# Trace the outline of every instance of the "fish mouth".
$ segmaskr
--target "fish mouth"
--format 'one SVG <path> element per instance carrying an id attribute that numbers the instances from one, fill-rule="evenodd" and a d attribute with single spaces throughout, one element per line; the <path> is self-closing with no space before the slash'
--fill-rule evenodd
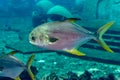
<path id="1" fill-rule="evenodd" d="M 45 46 L 47 45 L 42 43 L 37 42 L 39 43 L 30 41 L 28 42 L 34 45 L 39 46 L 41 46 L 39 47 L 43 46 L 42 47 Z M 39 45 L 39 44 L 40 44 L 41 45 Z"/>
<path id="2" fill-rule="evenodd" d="M 34 42 L 30 41 L 28 42 L 35 45 L 36 45 Z"/>

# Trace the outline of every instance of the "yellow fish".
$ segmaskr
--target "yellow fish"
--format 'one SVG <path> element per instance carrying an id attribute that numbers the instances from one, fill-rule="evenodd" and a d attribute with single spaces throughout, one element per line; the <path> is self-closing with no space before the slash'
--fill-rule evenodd
<path id="1" fill-rule="evenodd" d="M 102 38 L 103 34 L 112 26 L 114 22 L 110 22 L 104 25 L 100 28 L 93 34 L 93 33 L 85 29 L 77 24 L 74 23 L 75 20 L 79 20 L 80 19 L 72 18 L 64 21 L 57 21 L 45 23 L 41 25 L 40 25 L 33 29 L 29 35 L 29 42 L 34 45 L 51 50 L 62 50 L 74 55 L 81 56 L 85 56 L 85 54 L 81 52 L 76 49 L 77 47 L 82 45 L 89 41 L 89 40 L 93 39 L 97 41 L 106 51 L 113 53 L 113 52 L 107 45 Z"/>

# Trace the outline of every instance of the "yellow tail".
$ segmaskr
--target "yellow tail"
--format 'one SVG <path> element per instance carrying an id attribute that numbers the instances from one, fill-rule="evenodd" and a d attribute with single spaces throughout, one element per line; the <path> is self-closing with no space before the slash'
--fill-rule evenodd
<path id="1" fill-rule="evenodd" d="M 30 67 L 35 56 L 36 55 L 32 54 L 29 59 L 27 63 L 27 71 L 31 79 L 31 80 L 35 80 L 35 77 L 30 68 Z M 15 80 L 21 80 L 19 76 L 14 79 Z M 9 54 L 15 54 L 15 51 L 13 51 Z"/>
<path id="2" fill-rule="evenodd" d="M 113 53 L 113 49 L 112 51 L 107 44 L 106 44 L 102 38 L 103 34 L 114 24 L 114 22 L 110 22 L 104 25 L 100 28 L 98 29 L 97 33 L 98 37 L 97 38 L 97 42 L 107 51 Z"/>
<path id="3" fill-rule="evenodd" d="M 30 68 L 30 67 L 35 56 L 36 55 L 32 54 L 29 59 L 27 63 L 27 71 L 31 79 L 31 80 L 35 80 L 35 77 Z"/>

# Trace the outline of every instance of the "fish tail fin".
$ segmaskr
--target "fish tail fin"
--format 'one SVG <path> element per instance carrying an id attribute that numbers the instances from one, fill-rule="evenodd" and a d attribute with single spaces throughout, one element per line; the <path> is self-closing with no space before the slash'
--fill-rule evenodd
<path id="1" fill-rule="evenodd" d="M 35 56 L 36 55 L 32 54 L 29 59 L 26 66 L 27 66 L 27 71 L 31 79 L 31 80 L 35 80 L 35 77 L 30 68 L 31 65 Z"/>
<path id="2" fill-rule="evenodd" d="M 96 41 L 107 51 L 113 53 L 113 49 L 112 51 L 107 44 L 105 42 L 102 37 L 105 32 L 114 24 L 113 20 L 112 22 L 110 22 L 104 25 L 97 30 L 97 36 Z"/>

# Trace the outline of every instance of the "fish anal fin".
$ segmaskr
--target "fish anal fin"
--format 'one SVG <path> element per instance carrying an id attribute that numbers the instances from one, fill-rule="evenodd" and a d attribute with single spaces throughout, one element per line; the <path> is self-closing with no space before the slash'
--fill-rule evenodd
<path id="1" fill-rule="evenodd" d="M 27 63 L 27 71 L 31 79 L 31 80 L 35 80 L 35 77 L 30 68 L 31 65 L 35 56 L 36 55 L 32 54 L 29 59 Z"/>
<path id="2" fill-rule="evenodd" d="M 14 79 L 15 80 L 21 80 L 19 76 Z"/>
<path id="3" fill-rule="evenodd" d="M 71 54 L 78 56 L 85 56 L 87 54 L 84 54 L 84 53 L 77 50 L 77 49 L 74 48 L 70 50 L 63 50 Z"/>

